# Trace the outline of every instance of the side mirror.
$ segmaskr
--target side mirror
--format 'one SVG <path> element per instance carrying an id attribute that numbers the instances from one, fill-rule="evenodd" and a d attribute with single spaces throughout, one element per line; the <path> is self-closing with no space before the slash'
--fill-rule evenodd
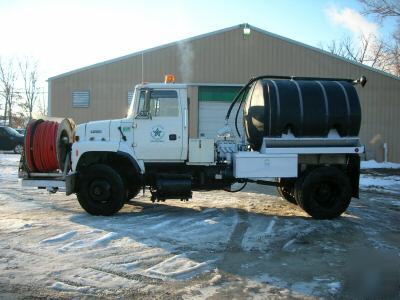
<path id="1" fill-rule="evenodd" d="M 150 118 L 151 120 L 150 114 L 151 116 L 150 112 L 146 111 L 140 111 L 138 115 L 137 114 L 136 119 L 148 119 Z"/>
<path id="2" fill-rule="evenodd" d="M 150 110 L 150 102 L 151 90 L 147 90 L 149 89 L 145 90 L 145 94 L 144 103 L 143 107 L 141 107 L 142 110 L 137 114 L 135 118 L 138 119 L 152 119 L 151 113 Z"/>

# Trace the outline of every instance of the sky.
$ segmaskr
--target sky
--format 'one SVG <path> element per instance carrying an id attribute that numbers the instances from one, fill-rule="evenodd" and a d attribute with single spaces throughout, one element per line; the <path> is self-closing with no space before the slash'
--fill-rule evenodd
<path id="1" fill-rule="evenodd" d="M 115 0 L 110 1 L 100 0 L 67 0 L 63 1 L 53 0 L 0 0 L 0 25 L 2 38 L 0 44 L 0 58 L 4 59 L 29 57 L 38 61 L 41 78 L 41 84 L 45 87 L 47 78 L 78 68 L 171 42 L 243 23 L 247 23 L 265 30 L 314 46 L 348 35 L 356 35 L 360 30 L 380 36 L 388 35 L 394 25 L 389 23 L 379 24 L 373 19 L 359 14 L 360 4 L 355 0 L 338 0 L 334 1 L 312 0 L 295 1 L 283 0 L 211 1 L 207 0 L 195 1 L 171 0 L 163 1 L 155 0 L 139 1 Z"/>

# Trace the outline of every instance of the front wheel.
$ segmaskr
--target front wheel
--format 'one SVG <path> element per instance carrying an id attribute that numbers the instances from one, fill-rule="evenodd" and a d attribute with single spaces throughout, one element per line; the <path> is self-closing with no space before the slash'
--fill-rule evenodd
<path id="1" fill-rule="evenodd" d="M 340 216 L 349 206 L 351 199 L 351 185 L 347 175 L 335 167 L 321 167 L 313 170 L 297 180 L 295 188 L 295 195 L 298 205 L 305 211 L 314 218 L 319 219 L 331 219 Z"/>
<path id="2" fill-rule="evenodd" d="M 116 213 L 123 207 L 125 200 L 124 186 L 122 178 L 114 169 L 107 165 L 103 164 L 96 164 L 88 167 L 80 172 L 77 195 L 78 200 L 83 209 L 90 214 L 95 215 L 101 215 L 108 216 Z"/>
<path id="3" fill-rule="evenodd" d="M 127 193 L 127 201 L 128 201 L 136 197 L 140 192 L 142 188 L 141 187 L 139 184 L 134 184 L 130 186 L 129 187 Z"/>

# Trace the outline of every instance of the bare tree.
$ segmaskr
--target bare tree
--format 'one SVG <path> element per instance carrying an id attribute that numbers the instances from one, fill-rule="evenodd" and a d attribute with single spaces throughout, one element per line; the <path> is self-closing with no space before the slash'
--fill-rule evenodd
<path id="1" fill-rule="evenodd" d="M 41 98 L 41 100 L 39 100 L 39 102 L 37 106 L 38 113 L 42 116 L 46 116 L 47 114 L 47 103 L 45 97 L 45 92 L 43 87 L 40 89 L 42 89 L 41 94 L 43 95 L 39 98 Z"/>
<path id="2" fill-rule="evenodd" d="M 389 58 L 391 69 L 391 73 L 395 74 L 396 76 L 400 76 L 400 44 L 398 41 L 395 45 L 390 48 L 390 54 Z"/>
<path id="3" fill-rule="evenodd" d="M 0 74 L 1 94 L 5 100 L 4 121 L 6 121 L 8 116 L 9 126 L 12 126 L 13 119 L 12 118 L 13 106 L 16 99 L 15 87 L 17 78 L 17 74 L 14 67 L 13 61 L 11 59 L 6 65 L 0 58 Z"/>
<path id="4" fill-rule="evenodd" d="M 363 15 L 369 15 L 374 16 L 378 21 L 382 23 L 386 19 L 393 19 L 397 21 L 397 27 L 391 35 L 385 42 L 386 52 L 384 56 L 385 58 L 386 71 L 387 71 L 397 76 L 400 76 L 400 0 L 358 0 L 363 6 Z"/>
<path id="5" fill-rule="evenodd" d="M 26 57 L 24 61 L 19 61 L 19 67 L 24 84 L 24 88 L 25 100 L 22 104 L 24 109 L 29 115 L 29 122 L 32 118 L 32 114 L 38 95 L 38 65 L 36 61 L 33 61 L 27 58 Z"/>
<path id="6" fill-rule="evenodd" d="M 322 49 L 332 53 L 346 58 L 390 73 L 396 76 L 400 76 L 400 0 L 358 0 L 363 6 L 362 14 L 366 15 L 370 15 L 374 17 L 381 23 L 388 18 L 393 18 L 397 20 L 397 29 L 393 32 L 389 38 L 379 38 L 373 35 L 368 36 L 361 34 L 357 37 L 353 37 L 347 36 L 339 40 L 334 40 L 325 45 L 319 45 Z"/>
<path id="7" fill-rule="evenodd" d="M 387 48 L 384 42 L 371 35 L 367 37 L 363 34 L 360 34 L 357 39 L 355 39 L 349 36 L 345 36 L 340 40 L 333 40 L 325 46 L 323 44 L 321 48 L 329 52 L 343 57 L 347 59 L 351 60 L 377 68 L 384 70 L 388 70 L 388 63 L 389 63 L 385 57 L 387 56 Z"/>
<path id="8" fill-rule="evenodd" d="M 381 21 L 386 18 L 389 17 L 400 17 L 400 1 L 398 0 L 359 0 L 359 2 L 363 4 L 364 9 L 363 13 L 367 15 L 373 15 L 379 19 Z"/>
<path id="9" fill-rule="evenodd" d="M 345 57 L 345 51 L 344 46 L 342 41 L 332 40 L 331 42 L 325 45 L 323 43 L 319 43 L 319 45 L 318 45 L 321 49 L 336 55 Z"/>

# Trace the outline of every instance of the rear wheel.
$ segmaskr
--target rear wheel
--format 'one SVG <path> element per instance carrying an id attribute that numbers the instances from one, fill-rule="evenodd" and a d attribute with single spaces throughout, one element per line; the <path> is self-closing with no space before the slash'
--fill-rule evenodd
<path id="1" fill-rule="evenodd" d="M 298 204 L 301 208 L 314 218 L 319 219 L 331 219 L 340 216 L 349 206 L 351 199 L 351 187 L 349 179 L 343 172 L 336 168 L 332 167 L 321 167 L 311 171 L 311 172 L 300 178 L 297 180 L 295 188 L 295 197 Z"/>
<path id="2" fill-rule="evenodd" d="M 277 192 L 279 196 L 291 203 L 297 205 L 294 194 L 294 187 L 295 181 L 292 179 L 280 179 L 280 184 L 282 185 L 277 187 Z"/>
<path id="3" fill-rule="evenodd" d="M 95 215 L 101 215 L 108 216 L 116 213 L 123 207 L 125 200 L 125 190 L 122 178 L 116 171 L 109 166 L 104 164 L 96 164 L 88 167 L 79 173 L 79 182 L 77 196 L 79 202 L 83 209 L 90 214 Z"/>

